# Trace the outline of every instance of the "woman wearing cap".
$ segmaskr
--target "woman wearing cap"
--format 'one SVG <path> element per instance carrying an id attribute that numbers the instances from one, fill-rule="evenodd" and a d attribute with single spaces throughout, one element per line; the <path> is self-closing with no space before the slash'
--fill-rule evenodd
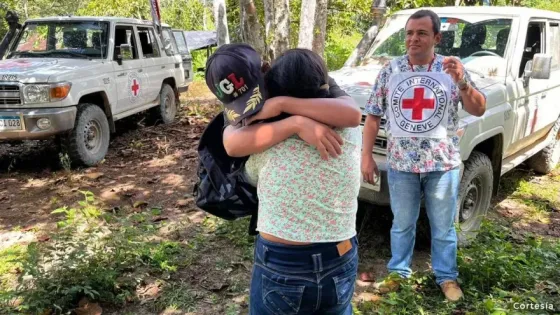
<path id="1" fill-rule="evenodd" d="M 250 314 L 352 314 L 351 298 L 353 294 L 358 262 L 355 223 L 361 174 L 359 164 L 361 141 L 361 133 L 358 127 L 361 117 L 360 111 L 327 75 L 327 69 L 319 56 L 307 50 L 296 49 L 288 51 L 278 58 L 264 79 L 257 78 L 260 94 L 266 93 L 260 88 L 266 83 L 266 92 L 270 98 L 264 106 L 254 104 L 251 100 L 254 92 L 237 107 L 225 103 L 227 116 L 245 127 L 228 126 L 224 132 L 224 144 L 230 155 L 241 156 L 252 154 L 246 165 L 247 176 L 257 184 L 259 199 L 258 235 L 255 250 L 255 263 L 252 276 L 250 303 Z M 231 76 L 229 82 L 237 81 L 239 86 L 247 85 L 249 74 L 243 73 L 238 76 Z M 222 60 L 222 65 L 231 65 L 236 62 Z M 333 159 L 326 159 L 328 152 L 337 157 Z M 250 115 L 243 115 L 249 105 Z M 232 57 L 229 50 L 224 56 Z M 334 129 L 326 125 L 345 128 Z"/>

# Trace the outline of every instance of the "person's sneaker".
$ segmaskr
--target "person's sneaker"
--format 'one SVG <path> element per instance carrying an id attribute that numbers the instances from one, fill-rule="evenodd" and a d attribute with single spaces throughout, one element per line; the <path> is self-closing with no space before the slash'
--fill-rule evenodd
<path id="1" fill-rule="evenodd" d="M 459 300 L 463 297 L 463 293 L 457 281 L 452 280 L 448 280 L 446 281 L 445 281 L 440 285 L 441 289 L 445 296 L 447 300 L 454 302 L 458 301 Z"/>

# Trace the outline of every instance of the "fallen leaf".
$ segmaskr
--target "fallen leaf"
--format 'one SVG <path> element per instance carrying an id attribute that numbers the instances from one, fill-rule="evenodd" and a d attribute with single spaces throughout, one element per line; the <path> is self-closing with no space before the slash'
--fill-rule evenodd
<path id="1" fill-rule="evenodd" d="M 21 229 L 21 231 L 29 231 L 33 229 L 35 227 L 32 225 L 28 225 L 30 226 L 27 226 Z"/>
<path id="2" fill-rule="evenodd" d="M 360 293 L 357 298 L 359 300 L 357 301 L 368 302 L 380 302 L 382 299 L 382 297 L 373 293 L 363 292 L 364 293 Z"/>
<path id="3" fill-rule="evenodd" d="M 79 308 L 74 309 L 75 314 L 78 315 L 101 315 L 102 313 L 102 309 L 99 305 L 98 303 L 94 303 L 90 302 L 87 298 L 83 297 L 79 302 Z"/>
<path id="4" fill-rule="evenodd" d="M 49 240 L 50 240 L 50 236 L 46 235 L 40 235 L 42 236 L 38 236 L 37 239 L 40 242 L 45 242 Z"/>
<path id="5" fill-rule="evenodd" d="M 185 199 L 179 199 L 181 200 L 177 200 L 177 206 L 182 207 L 184 207 L 188 205 L 189 201 Z"/>
<path id="6" fill-rule="evenodd" d="M 92 180 L 95 180 L 99 179 L 99 178 L 104 176 L 104 174 L 99 172 L 95 172 L 91 173 L 85 174 L 85 178 L 86 177 Z"/>
<path id="7" fill-rule="evenodd" d="M 134 208 L 138 208 L 143 206 L 147 206 L 148 204 L 147 202 L 143 201 L 138 201 L 134 202 L 133 206 Z"/>

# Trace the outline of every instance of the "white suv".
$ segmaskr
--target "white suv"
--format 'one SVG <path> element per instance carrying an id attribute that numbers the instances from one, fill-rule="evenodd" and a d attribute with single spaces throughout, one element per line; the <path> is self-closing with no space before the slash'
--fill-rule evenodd
<path id="1" fill-rule="evenodd" d="M 28 20 L 11 44 L 7 59 L 0 61 L 0 140 L 44 139 L 54 136 L 59 137 L 66 148 L 73 164 L 94 165 L 103 160 L 108 149 L 110 133 L 115 131 L 115 121 L 148 109 L 163 123 L 169 123 L 174 120 L 179 102 L 179 93 L 186 90 L 192 79 L 184 77 L 191 72 L 184 72 L 183 61 L 169 27 L 163 24 L 163 40 L 157 35 L 151 22 L 133 19 L 108 17 L 54 17 Z"/>

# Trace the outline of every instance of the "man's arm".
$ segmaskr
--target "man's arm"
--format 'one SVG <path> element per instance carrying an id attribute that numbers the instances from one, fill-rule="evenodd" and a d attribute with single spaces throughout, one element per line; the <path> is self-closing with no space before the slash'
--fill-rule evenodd
<path id="1" fill-rule="evenodd" d="M 479 117 L 485 114 L 486 108 L 486 97 L 477 89 L 475 84 L 470 77 L 467 71 L 465 69 L 465 79 L 468 83 L 467 87 L 463 90 L 459 90 L 464 110 L 470 114 Z"/>
<path id="2" fill-rule="evenodd" d="M 342 138 L 332 129 L 325 125 L 308 118 L 300 116 L 292 116 L 275 122 L 258 124 L 237 128 L 229 126 L 224 130 L 223 139 L 224 146 L 228 155 L 235 157 L 241 157 L 261 152 L 285 140 L 289 137 L 296 134 L 303 140 L 317 148 L 323 159 L 327 159 L 329 154 L 334 157 L 341 153 Z"/>
<path id="3" fill-rule="evenodd" d="M 459 89 L 460 97 L 463 105 L 463 109 L 472 115 L 480 117 L 486 112 L 486 97 L 477 88 L 475 84 L 470 77 L 469 73 L 464 67 L 460 60 L 454 57 L 447 57 L 444 59 L 443 66 L 444 70 L 450 75 L 456 84 L 463 78 L 468 83 L 466 87 L 467 88 Z"/>

